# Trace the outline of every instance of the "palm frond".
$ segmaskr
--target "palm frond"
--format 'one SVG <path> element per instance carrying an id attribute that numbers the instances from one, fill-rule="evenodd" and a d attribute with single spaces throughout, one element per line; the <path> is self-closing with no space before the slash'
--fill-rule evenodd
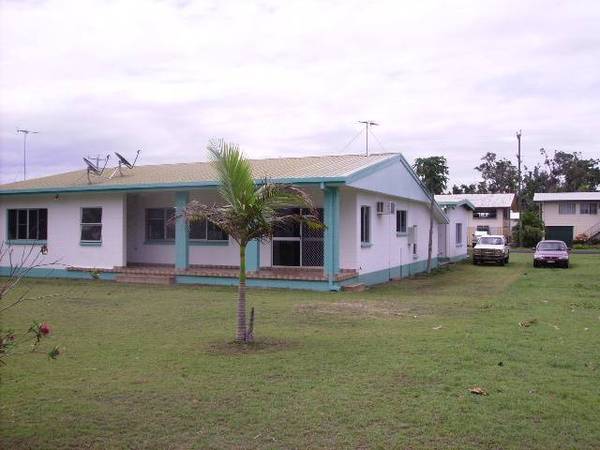
<path id="1" fill-rule="evenodd" d="M 243 211 L 249 204 L 253 203 L 253 199 L 255 191 L 255 185 L 250 164 L 244 157 L 237 144 L 225 142 L 222 138 L 218 140 L 211 140 L 208 145 L 208 149 L 212 160 L 217 171 L 220 184 L 219 190 L 225 201 L 238 211 Z"/>

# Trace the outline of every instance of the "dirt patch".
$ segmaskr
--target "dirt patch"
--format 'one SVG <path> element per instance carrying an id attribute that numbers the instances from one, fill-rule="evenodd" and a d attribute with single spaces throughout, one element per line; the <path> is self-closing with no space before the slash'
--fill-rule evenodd
<path id="1" fill-rule="evenodd" d="M 296 308 L 298 312 L 304 313 L 323 314 L 344 314 L 365 317 L 363 318 L 374 317 L 396 318 L 422 316 L 427 312 L 422 308 L 418 308 L 414 306 L 393 302 L 369 302 L 358 300 L 360 301 L 345 301 L 322 303 L 299 304 Z"/>
<path id="2" fill-rule="evenodd" d="M 215 355 L 237 355 L 261 353 L 268 353 L 288 350 L 299 347 L 298 343 L 290 341 L 263 338 L 261 339 L 257 339 L 251 343 L 240 343 L 235 341 L 225 342 L 216 342 L 207 344 L 206 349 L 207 353 Z"/>

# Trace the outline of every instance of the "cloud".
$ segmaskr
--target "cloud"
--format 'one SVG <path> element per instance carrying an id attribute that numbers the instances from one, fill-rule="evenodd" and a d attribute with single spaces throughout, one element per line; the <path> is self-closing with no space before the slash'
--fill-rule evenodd
<path id="1" fill-rule="evenodd" d="M 369 118 L 381 123 L 374 131 L 373 150 L 402 151 L 409 158 L 441 154 L 448 156 L 453 182 L 469 182 L 477 178 L 472 170 L 483 153 L 490 151 L 513 158 L 516 146 L 515 131 L 522 128 L 525 161 L 529 166 L 539 160 L 539 147 L 582 151 L 587 157 L 600 155 L 600 143 L 594 131 L 600 121 L 599 90 L 600 69 L 599 4 L 594 1 L 566 2 L 443 2 L 439 1 L 366 3 L 355 1 L 300 2 L 70 1 L 0 2 L 0 182 L 16 181 L 22 172 L 22 138 L 15 133 L 16 126 L 41 130 L 29 140 L 29 174 L 39 176 L 82 167 L 81 156 L 118 152 L 129 154 L 142 147 L 142 163 L 203 160 L 205 143 L 213 136 L 236 140 L 251 157 L 364 151 L 362 138 L 343 148 L 360 129 L 356 121 Z"/>

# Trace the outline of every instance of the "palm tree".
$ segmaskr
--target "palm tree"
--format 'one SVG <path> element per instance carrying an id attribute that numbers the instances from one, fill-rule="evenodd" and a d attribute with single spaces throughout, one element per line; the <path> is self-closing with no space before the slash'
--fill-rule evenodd
<path id="1" fill-rule="evenodd" d="M 248 330 L 246 324 L 246 246 L 253 240 L 261 241 L 272 237 L 274 230 L 296 222 L 302 222 L 313 228 L 323 227 L 316 214 L 309 195 L 299 188 L 285 184 L 276 184 L 266 179 L 258 183 L 253 179 L 251 167 L 236 143 L 228 143 L 221 139 L 210 141 L 208 147 L 210 157 L 217 172 L 222 203 L 209 205 L 194 201 L 189 203 L 184 213 L 188 221 L 206 220 L 218 226 L 239 244 L 240 258 L 236 342 L 248 342 L 252 340 L 252 330 Z M 308 214 L 290 213 L 290 207 L 308 209 Z"/>

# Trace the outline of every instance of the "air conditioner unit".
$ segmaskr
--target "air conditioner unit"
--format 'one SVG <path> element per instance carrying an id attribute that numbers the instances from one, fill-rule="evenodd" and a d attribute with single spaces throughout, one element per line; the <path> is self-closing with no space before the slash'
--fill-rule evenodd
<path id="1" fill-rule="evenodd" d="M 384 215 L 395 214 L 395 203 L 393 202 L 388 202 L 378 201 L 376 205 L 377 215 Z"/>

